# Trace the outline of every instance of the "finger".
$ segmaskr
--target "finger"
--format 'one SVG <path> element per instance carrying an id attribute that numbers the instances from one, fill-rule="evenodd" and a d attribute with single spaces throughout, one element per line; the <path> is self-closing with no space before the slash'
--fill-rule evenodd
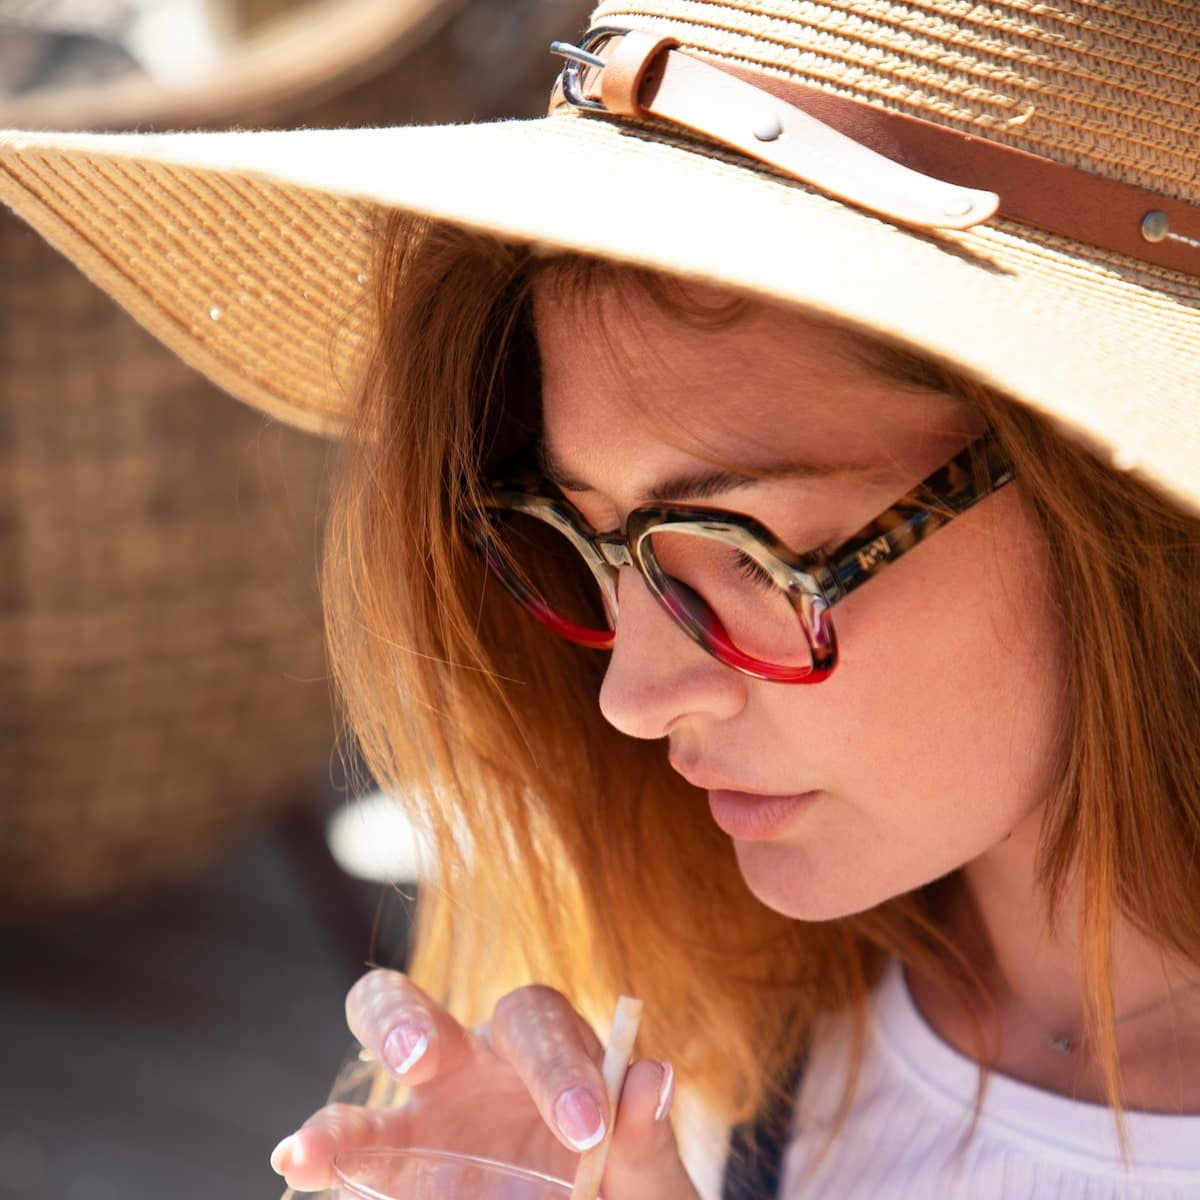
<path id="1" fill-rule="evenodd" d="M 313 1115 L 293 1134 L 283 1140 L 271 1155 L 271 1166 L 284 1177 L 289 1186 L 300 1191 L 320 1191 L 333 1186 L 332 1163 L 337 1154 L 347 1150 L 379 1145 L 405 1145 L 407 1115 L 403 1109 L 370 1110 L 356 1106 L 336 1104 L 327 1106 Z"/>
<path id="2" fill-rule="evenodd" d="M 674 1078 L 670 1065 L 650 1059 L 642 1059 L 632 1065 L 626 1075 L 604 1176 L 603 1194 L 608 1200 L 695 1200 L 697 1194 L 680 1158 L 670 1119 L 670 1111 L 674 1093 Z"/>
<path id="3" fill-rule="evenodd" d="M 444 1008 L 429 997 L 402 972 L 379 969 L 370 972 L 355 983 L 348 994 L 346 1002 L 347 1023 L 357 1039 L 391 1074 L 415 1086 L 453 1068 L 479 1049 L 479 1044 Z"/>
<path id="4" fill-rule="evenodd" d="M 605 1086 L 599 1065 L 604 1052 L 594 1032 L 560 992 L 546 986 L 529 986 L 510 993 L 497 1004 L 491 1021 L 490 1042 L 497 1055 L 509 1063 L 527 1088 L 544 1121 L 566 1146 L 577 1152 L 592 1148 L 603 1139 L 611 1123 Z"/>

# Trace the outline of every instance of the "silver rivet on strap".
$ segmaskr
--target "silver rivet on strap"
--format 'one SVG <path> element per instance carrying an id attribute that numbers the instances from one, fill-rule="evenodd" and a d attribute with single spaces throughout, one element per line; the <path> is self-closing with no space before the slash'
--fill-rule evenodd
<path id="1" fill-rule="evenodd" d="M 960 217 L 965 216 L 971 212 L 974 206 L 973 202 L 970 198 L 962 197 L 947 204 L 944 209 L 945 216 Z"/>
<path id="2" fill-rule="evenodd" d="M 1166 239 L 1170 232 L 1170 223 L 1167 214 L 1159 210 L 1152 210 L 1144 215 L 1141 222 L 1140 231 L 1143 238 L 1148 242 L 1157 243 Z"/>
<path id="3" fill-rule="evenodd" d="M 778 139 L 783 131 L 782 123 L 776 113 L 765 111 L 757 117 L 752 128 L 752 133 L 759 141 L 768 142 Z"/>

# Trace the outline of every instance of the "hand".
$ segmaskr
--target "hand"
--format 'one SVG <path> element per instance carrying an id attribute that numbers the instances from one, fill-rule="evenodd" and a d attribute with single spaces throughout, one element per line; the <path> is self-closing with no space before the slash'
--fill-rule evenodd
<path id="1" fill-rule="evenodd" d="M 631 1064 L 616 1115 L 611 1114 L 600 1069 L 603 1049 L 591 1028 L 558 991 L 540 986 L 521 987 L 497 1003 L 485 1036 L 468 1031 L 401 973 L 376 969 L 358 981 L 348 995 L 346 1009 L 350 1030 L 375 1059 L 411 1088 L 411 1099 L 400 1108 L 376 1110 L 332 1104 L 315 1113 L 272 1154 L 272 1164 L 296 1190 L 315 1191 L 331 1186 L 331 1162 L 339 1151 L 368 1146 L 416 1146 L 452 1150 L 502 1160 L 569 1180 L 575 1173 L 579 1152 L 597 1144 L 612 1128 L 612 1140 L 602 1188 L 606 1200 L 699 1200 L 681 1162 L 668 1116 L 674 1088 L 670 1066 L 647 1058 Z"/>

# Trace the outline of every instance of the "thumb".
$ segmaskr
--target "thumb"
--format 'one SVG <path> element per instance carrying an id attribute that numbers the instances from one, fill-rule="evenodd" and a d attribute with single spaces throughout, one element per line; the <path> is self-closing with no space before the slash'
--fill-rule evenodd
<path id="1" fill-rule="evenodd" d="M 625 1078 L 604 1176 L 603 1193 L 605 1200 L 698 1200 L 698 1195 L 682 1164 L 669 1116 L 674 1093 L 673 1073 L 670 1065 L 650 1059 L 642 1059 L 632 1065 Z"/>

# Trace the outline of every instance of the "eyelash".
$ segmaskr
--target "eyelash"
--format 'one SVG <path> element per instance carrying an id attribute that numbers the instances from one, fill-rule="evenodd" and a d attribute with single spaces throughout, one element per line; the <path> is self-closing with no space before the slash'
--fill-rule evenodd
<path id="1" fill-rule="evenodd" d="M 771 587 L 776 586 L 774 579 L 758 562 L 743 552 L 739 552 L 737 565 L 740 572 L 747 580 L 764 587 Z M 835 541 L 830 541 L 814 547 L 810 554 L 828 557 L 839 543 Z"/>
<path id="2" fill-rule="evenodd" d="M 771 576 L 759 563 L 743 552 L 739 552 L 737 562 L 739 572 L 749 581 L 765 588 L 774 587 L 776 583 Z"/>

